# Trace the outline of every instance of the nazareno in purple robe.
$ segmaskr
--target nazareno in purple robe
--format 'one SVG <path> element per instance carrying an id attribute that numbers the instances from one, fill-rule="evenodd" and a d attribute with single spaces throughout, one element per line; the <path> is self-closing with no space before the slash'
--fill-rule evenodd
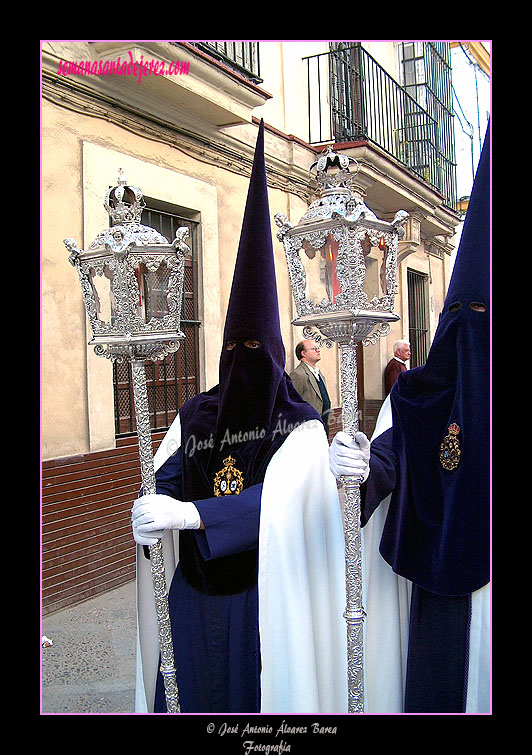
<path id="1" fill-rule="evenodd" d="M 179 563 L 170 588 L 169 601 L 181 712 L 258 712 L 260 708 L 260 648 L 257 607 L 258 539 L 261 488 L 269 461 L 288 436 L 278 428 L 290 428 L 311 419 L 321 419 L 316 411 L 298 395 L 284 370 L 286 357 L 280 327 L 264 156 L 264 125 L 261 121 L 228 307 L 220 359 L 218 386 L 189 400 L 180 409 L 181 451 L 169 459 L 157 473 L 157 491 L 196 504 L 206 530 L 179 532 Z M 165 711 L 162 678 L 158 673 L 155 713 Z M 229 468 L 233 476 L 224 490 L 215 484 Z M 249 341 L 260 345 L 250 349 Z"/>
<path id="2" fill-rule="evenodd" d="M 370 476 L 361 489 L 363 504 L 362 525 L 385 497 L 392 494 L 379 550 L 394 572 L 413 582 L 405 699 L 405 713 L 456 713 L 465 712 L 471 594 L 490 582 L 490 137 L 488 128 L 471 196 L 455 265 L 438 327 L 425 365 L 401 373 L 391 392 L 392 427 L 371 444 Z"/>

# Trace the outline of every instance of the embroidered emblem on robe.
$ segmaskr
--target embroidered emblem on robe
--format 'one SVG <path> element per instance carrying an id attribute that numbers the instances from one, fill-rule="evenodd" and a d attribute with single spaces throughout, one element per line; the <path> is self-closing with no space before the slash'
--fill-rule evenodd
<path id="1" fill-rule="evenodd" d="M 454 471 L 458 466 L 460 461 L 461 451 L 458 436 L 460 429 L 456 423 L 452 423 L 448 429 L 448 433 L 445 437 L 440 447 L 440 461 L 444 469 L 448 471 Z"/>
<path id="2" fill-rule="evenodd" d="M 214 495 L 218 497 L 226 495 L 238 495 L 242 491 L 244 482 L 242 473 L 234 466 L 235 460 L 231 455 L 223 460 L 224 466 L 221 470 L 216 473 L 214 480 Z"/>

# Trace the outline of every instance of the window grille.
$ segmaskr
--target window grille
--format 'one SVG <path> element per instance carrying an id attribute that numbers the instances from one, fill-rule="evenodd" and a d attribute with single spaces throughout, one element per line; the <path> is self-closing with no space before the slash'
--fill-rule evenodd
<path id="1" fill-rule="evenodd" d="M 452 71 L 451 67 L 450 46 L 449 42 L 401 42 L 398 47 L 404 87 L 407 93 L 430 115 L 437 127 L 430 134 L 430 138 L 424 145 L 419 141 L 416 119 L 406 121 L 403 139 L 412 167 L 439 188 L 448 201 L 448 205 L 454 209 L 456 201 L 456 170 L 453 112 Z"/>
<path id="2" fill-rule="evenodd" d="M 428 275 L 409 269 L 407 269 L 409 332 L 409 337 L 411 353 L 410 362 L 410 367 L 417 367 L 425 364 L 428 352 L 428 310 L 427 297 Z"/>
<path id="3" fill-rule="evenodd" d="M 151 428 L 155 430 L 166 430 L 177 415 L 178 410 L 185 401 L 199 392 L 199 332 L 197 289 L 197 253 L 199 230 L 199 223 L 173 213 L 147 207 L 142 214 L 141 223 L 153 227 L 171 241 L 179 227 L 184 226 L 189 227 L 190 233 L 187 243 L 191 249 L 191 258 L 187 258 L 185 263 L 184 290 L 181 314 L 181 328 L 186 337 L 177 352 L 170 354 L 163 360 L 147 361 L 145 365 Z M 114 407 L 115 413 L 115 433 L 117 437 L 136 433 L 131 366 L 129 362 L 113 364 Z"/>

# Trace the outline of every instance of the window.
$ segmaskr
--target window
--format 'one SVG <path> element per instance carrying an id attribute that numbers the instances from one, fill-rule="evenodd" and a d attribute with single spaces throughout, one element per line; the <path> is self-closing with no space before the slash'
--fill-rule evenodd
<path id="1" fill-rule="evenodd" d="M 199 241 L 199 222 L 159 208 L 158 203 L 145 197 L 147 206 L 142 215 L 141 222 L 158 230 L 169 240 L 174 239 L 177 228 L 184 226 L 189 227 L 190 233 L 187 243 L 191 249 L 191 258 L 187 258 L 185 265 L 183 306 L 181 312 L 181 328 L 186 337 L 177 352 L 169 355 L 163 360 L 147 361 L 145 365 L 151 427 L 155 429 L 167 429 L 176 416 L 179 408 L 185 401 L 199 392 L 199 363 L 197 281 L 197 252 Z M 113 364 L 113 377 L 115 404 L 115 433 L 117 437 L 134 433 L 136 429 L 134 413 L 133 390 L 130 362 Z"/>
<path id="2" fill-rule="evenodd" d="M 427 131 L 422 140 L 418 114 L 413 112 L 406 120 L 402 137 L 403 143 L 404 159 L 410 167 L 438 188 L 445 198 L 448 206 L 454 208 L 456 200 L 456 171 L 453 114 L 452 74 L 450 52 L 450 44 L 446 42 L 401 42 L 398 47 L 404 90 L 430 115 L 436 127 Z"/>
<path id="3" fill-rule="evenodd" d="M 410 366 L 417 367 L 425 364 L 428 352 L 428 313 L 427 296 L 428 276 L 420 272 L 408 269 L 407 274 L 408 298 L 409 338 L 411 351 Z"/>

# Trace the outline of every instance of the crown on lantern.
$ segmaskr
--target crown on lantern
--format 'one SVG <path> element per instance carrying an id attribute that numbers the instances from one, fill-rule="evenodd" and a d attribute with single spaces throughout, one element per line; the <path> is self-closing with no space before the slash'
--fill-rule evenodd
<path id="1" fill-rule="evenodd" d="M 317 220 L 333 219 L 342 216 L 354 222 L 361 217 L 377 220 L 376 215 L 365 205 L 360 190 L 354 182 L 360 166 L 356 160 L 346 155 L 337 153 L 329 146 L 324 154 L 309 167 L 309 174 L 316 166 L 316 179 L 318 186 L 318 198 L 312 202 L 302 218 L 299 224 L 313 223 Z M 349 168 L 350 163 L 356 163 L 356 171 L 352 173 Z M 337 168 L 334 172 L 329 173 L 328 168 Z"/>
<path id="2" fill-rule="evenodd" d="M 349 156 L 337 153 L 329 146 L 325 154 L 321 155 L 309 168 L 310 173 L 316 166 L 316 180 L 321 191 L 344 189 L 348 191 L 354 178 L 358 172 L 359 166 L 356 160 Z M 349 165 L 350 163 L 356 163 L 357 168 L 354 174 L 350 172 Z M 337 172 L 328 173 L 328 169 L 332 167 L 338 168 Z"/>
<path id="3" fill-rule="evenodd" d="M 119 174 L 117 185 L 108 190 L 105 197 L 104 206 L 111 218 L 113 225 L 120 225 L 124 223 L 139 223 L 141 218 L 142 212 L 145 206 L 141 189 L 136 186 L 129 185 L 122 169 L 119 169 Z"/>

